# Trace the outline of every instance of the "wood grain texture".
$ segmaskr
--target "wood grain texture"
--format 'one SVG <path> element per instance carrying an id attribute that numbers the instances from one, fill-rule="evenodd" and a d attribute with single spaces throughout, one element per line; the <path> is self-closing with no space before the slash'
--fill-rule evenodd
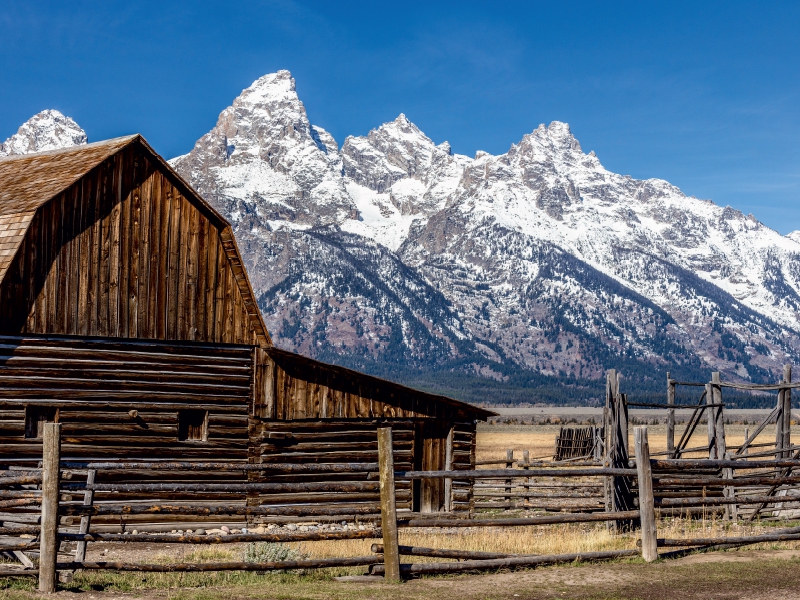
<path id="1" fill-rule="evenodd" d="M 131 143 L 87 169 L 83 175 L 36 209 L 0 282 L 0 334 L 21 334 L 94 335 L 129 338 L 213 341 L 222 343 L 270 345 L 229 225 L 180 182 L 178 176 L 142 143 Z M 4 161 L 0 161 L 0 185 L 9 185 L 14 173 Z M 0 187 L 0 214 L 4 210 Z"/>

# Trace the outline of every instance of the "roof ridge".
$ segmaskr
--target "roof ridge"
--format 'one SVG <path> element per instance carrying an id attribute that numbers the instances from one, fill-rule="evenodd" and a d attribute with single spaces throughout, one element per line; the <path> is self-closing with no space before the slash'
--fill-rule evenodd
<path id="1" fill-rule="evenodd" d="M 15 160 L 20 160 L 28 158 L 64 154 L 74 152 L 78 152 L 107 145 L 120 143 L 124 141 L 132 141 L 138 137 L 143 137 L 138 133 L 125 136 L 120 136 L 85 144 L 52 150 L 42 151 L 33 153 L 19 154 L 0 156 L 0 162 L 7 162 Z"/>

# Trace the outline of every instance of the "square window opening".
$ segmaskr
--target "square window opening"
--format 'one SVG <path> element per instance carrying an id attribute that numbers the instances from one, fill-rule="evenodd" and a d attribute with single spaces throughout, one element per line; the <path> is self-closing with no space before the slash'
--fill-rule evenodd
<path id="1" fill-rule="evenodd" d="M 192 409 L 188 410 L 180 410 L 178 414 L 179 418 L 178 429 L 178 441 L 207 441 L 208 437 L 208 411 Z"/>
<path id="2" fill-rule="evenodd" d="M 58 422 L 58 408 L 45 406 L 26 406 L 25 411 L 25 425 L 24 438 L 29 439 L 41 439 L 43 435 L 43 424 L 49 422 Z"/>

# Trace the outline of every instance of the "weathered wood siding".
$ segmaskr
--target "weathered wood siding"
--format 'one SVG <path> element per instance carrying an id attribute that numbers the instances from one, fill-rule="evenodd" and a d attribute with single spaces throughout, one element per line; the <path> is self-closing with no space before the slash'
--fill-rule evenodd
<path id="1" fill-rule="evenodd" d="M 451 422 L 436 420 L 417 420 L 415 424 L 414 460 L 413 469 L 418 470 L 442 470 L 446 469 L 447 440 L 450 429 L 453 428 L 452 449 L 452 467 L 454 471 L 474 468 L 475 460 L 474 448 L 476 427 L 473 422 Z M 443 479 L 414 480 L 413 495 L 413 510 L 427 513 L 445 510 L 445 485 Z M 469 511 L 472 491 L 472 481 L 454 479 L 452 485 L 452 511 Z"/>
<path id="2" fill-rule="evenodd" d="M 38 210 L 0 288 L 0 334 L 37 333 L 244 344 L 257 344 L 257 307 L 247 306 L 239 286 L 247 284 L 243 266 L 229 259 L 235 252 L 229 227 L 209 211 L 187 197 L 169 173 L 151 160 L 139 144 L 133 144 L 112 156 Z"/>

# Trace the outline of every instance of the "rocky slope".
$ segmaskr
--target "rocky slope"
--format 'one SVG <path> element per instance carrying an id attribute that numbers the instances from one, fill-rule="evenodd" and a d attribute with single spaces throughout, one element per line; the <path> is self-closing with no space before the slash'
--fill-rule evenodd
<path id="1" fill-rule="evenodd" d="M 593 152 L 585 153 L 565 122 L 541 125 L 499 157 L 480 152 L 474 158 L 453 154 L 447 142 L 436 144 L 403 115 L 361 137 L 348 137 L 340 149 L 329 133 L 311 124 L 288 71 L 262 76 L 221 113 L 216 126 L 172 165 L 232 222 L 269 327 L 277 344 L 309 355 L 470 398 L 492 401 L 544 398 L 573 399 L 593 396 L 605 368 L 621 368 L 635 382 L 660 388 L 665 370 L 684 378 L 705 378 L 712 369 L 741 380 L 773 380 L 784 362 L 800 359 L 800 233 L 783 236 L 733 209 L 688 196 L 662 179 L 641 181 L 607 171 Z"/>

